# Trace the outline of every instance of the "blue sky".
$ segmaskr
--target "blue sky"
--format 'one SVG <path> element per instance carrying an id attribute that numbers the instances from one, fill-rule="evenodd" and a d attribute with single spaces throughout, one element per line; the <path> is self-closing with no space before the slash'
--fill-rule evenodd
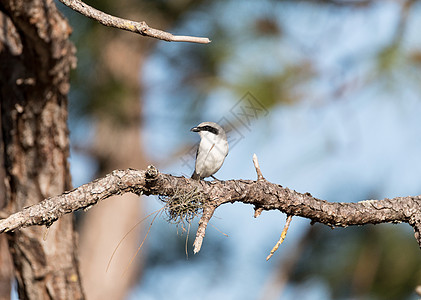
<path id="1" fill-rule="evenodd" d="M 421 101 L 419 85 L 420 75 L 402 62 L 403 68 L 389 74 L 373 74 L 377 52 L 390 43 L 399 20 L 399 5 L 395 2 L 377 2 L 368 9 L 355 10 L 335 8 L 325 8 L 309 3 L 272 4 L 269 0 L 258 4 L 231 1 L 227 3 L 217 2 L 190 14 L 182 24 L 172 31 L 212 36 L 212 22 L 217 15 L 217 21 L 225 30 L 233 43 L 220 45 L 216 39 L 211 43 L 230 49 L 229 59 L 218 69 L 218 76 L 233 85 L 242 80 L 242 75 L 254 76 L 275 73 L 289 64 L 306 59 L 313 61 L 319 76 L 297 88 L 297 93 L 304 92 L 308 97 L 292 105 L 279 105 L 270 108 L 267 115 L 256 118 L 247 130 L 238 126 L 244 137 L 230 152 L 223 166 L 216 176 L 221 179 L 256 179 L 252 160 L 253 153 L 257 154 L 263 174 L 269 181 L 331 201 L 361 201 L 372 195 L 379 198 L 421 194 L 419 171 L 421 167 Z M 264 260 L 278 239 L 285 221 L 285 216 L 279 212 L 266 212 L 254 220 L 252 207 L 240 204 L 219 207 L 211 224 L 229 235 L 228 239 L 210 225 L 201 252 L 194 258 L 175 260 L 167 264 L 157 264 L 145 270 L 142 281 L 129 299 L 198 299 L 197 294 L 202 299 L 258 299 L 283 256 L 294 249 L 296 243 L 310 221 L 294 217 L 285 243 L 268 263 Z M 175 89 L 180 83 L 177 70 L 171 68 L 164 56 L 169 54 L 182 55 L 184 45 L 163 43 L 157 46 L 158 51 L 150 57 L 143 72 L 145 90 L 143 141 L 151 162 L 163 171 L 176 175 L 190 176 L 192 169 L 182 165 L 180 158 L 199 138 L 188 130 L 196 124 L 189 123 L 186 117 L 189 97 L 185 89 Z M 240 99 L 228 88 L 218 87 L 208 93 L 199 121 L 215 121 L 231 116 L 231 109 Z M 254 17 L 267 13 L 275 14 L 284 31 L 284 38 L 254 41 L 244 31 Z M 302 286 L 287 286 L 281 299 L 319 299 L 329 298 L 329 292 L 324 283 L 316 278 L 311 278 Z M 172 251 L 184 251 L 171 245 L 171 236 L 176 235 L 176 229 L 160 218 L 151 230 L 146 247 L 152 252 L 159 248 L 168 248 Z M 419 5 L 413 8 L 401 50 L 403 59 L 407 53 L 416 50 L 421 51 Z M 72 160 L 73 177 L 83 181 L 83 174 L 76 173 L 86 161 L 74 156 Z M 338 96 L 334 91 L 346 82 L 353 83 L 351 91 Z M 163 205 L 151 197 L 145 200 L 151 212 Z M 411 229 L 402 233 L 411 235 Z"/>

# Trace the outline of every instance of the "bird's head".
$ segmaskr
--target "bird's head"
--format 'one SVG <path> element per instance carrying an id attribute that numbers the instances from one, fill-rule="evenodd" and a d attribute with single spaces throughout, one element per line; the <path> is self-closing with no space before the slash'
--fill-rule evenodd
<path id="1" fill-rule="evenodd" d="M 201 123 L 195 127 L 191 128 L 192 133 L 193 132 L 197 132 L 202 137 L 209 134 L 222 137 L 226 137 L 225 132 L 221 126 L 216 123 L 212 122 L 203 122 Z"/>

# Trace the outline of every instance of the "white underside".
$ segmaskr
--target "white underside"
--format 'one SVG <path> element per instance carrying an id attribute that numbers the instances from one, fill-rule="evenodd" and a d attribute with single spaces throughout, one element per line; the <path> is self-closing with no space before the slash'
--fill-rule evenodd
<path id="1" fill-rule="evenodd" d="M 201 136 L 201 141 L 199 147 L 200 151 L 198 153 L 196 160 L 195 170 L 198 175 L 202 178 L 208 177 L 216 173 L 221 167 L 228 152 L 228 144 L 226 140 L 221 139 L 210 133 L 204 132 Z"/>

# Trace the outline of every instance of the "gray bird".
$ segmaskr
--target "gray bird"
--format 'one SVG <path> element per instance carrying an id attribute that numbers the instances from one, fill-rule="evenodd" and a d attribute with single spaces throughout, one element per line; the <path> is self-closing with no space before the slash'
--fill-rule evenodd
<path id="1" fill-rule="evenodd" d="M 204 122 L 191 129 L 192 132 L 196 132 L 200 135 L 201 139 L 196 155 L 195 169 L 191 177 L 193 179 L 199 180 L 211 176 L 217 172 L 223 164 L 224 160 L 228 153 L 228 144 L 226 134 L 223 128 L 219 125 L 213 122 Z"/>

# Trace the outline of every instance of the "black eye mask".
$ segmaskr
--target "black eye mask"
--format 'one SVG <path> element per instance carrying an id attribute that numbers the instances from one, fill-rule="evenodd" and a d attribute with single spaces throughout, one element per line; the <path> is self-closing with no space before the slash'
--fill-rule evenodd
<path id="1" fill-rule="evenodd" d="M 219 133 L 219 130 L 217 128 L 210 126 L 207 125 L 205 126 L 198 127 L 199 131 L 208 131 L 216 135 L 220 134 Z"/>

